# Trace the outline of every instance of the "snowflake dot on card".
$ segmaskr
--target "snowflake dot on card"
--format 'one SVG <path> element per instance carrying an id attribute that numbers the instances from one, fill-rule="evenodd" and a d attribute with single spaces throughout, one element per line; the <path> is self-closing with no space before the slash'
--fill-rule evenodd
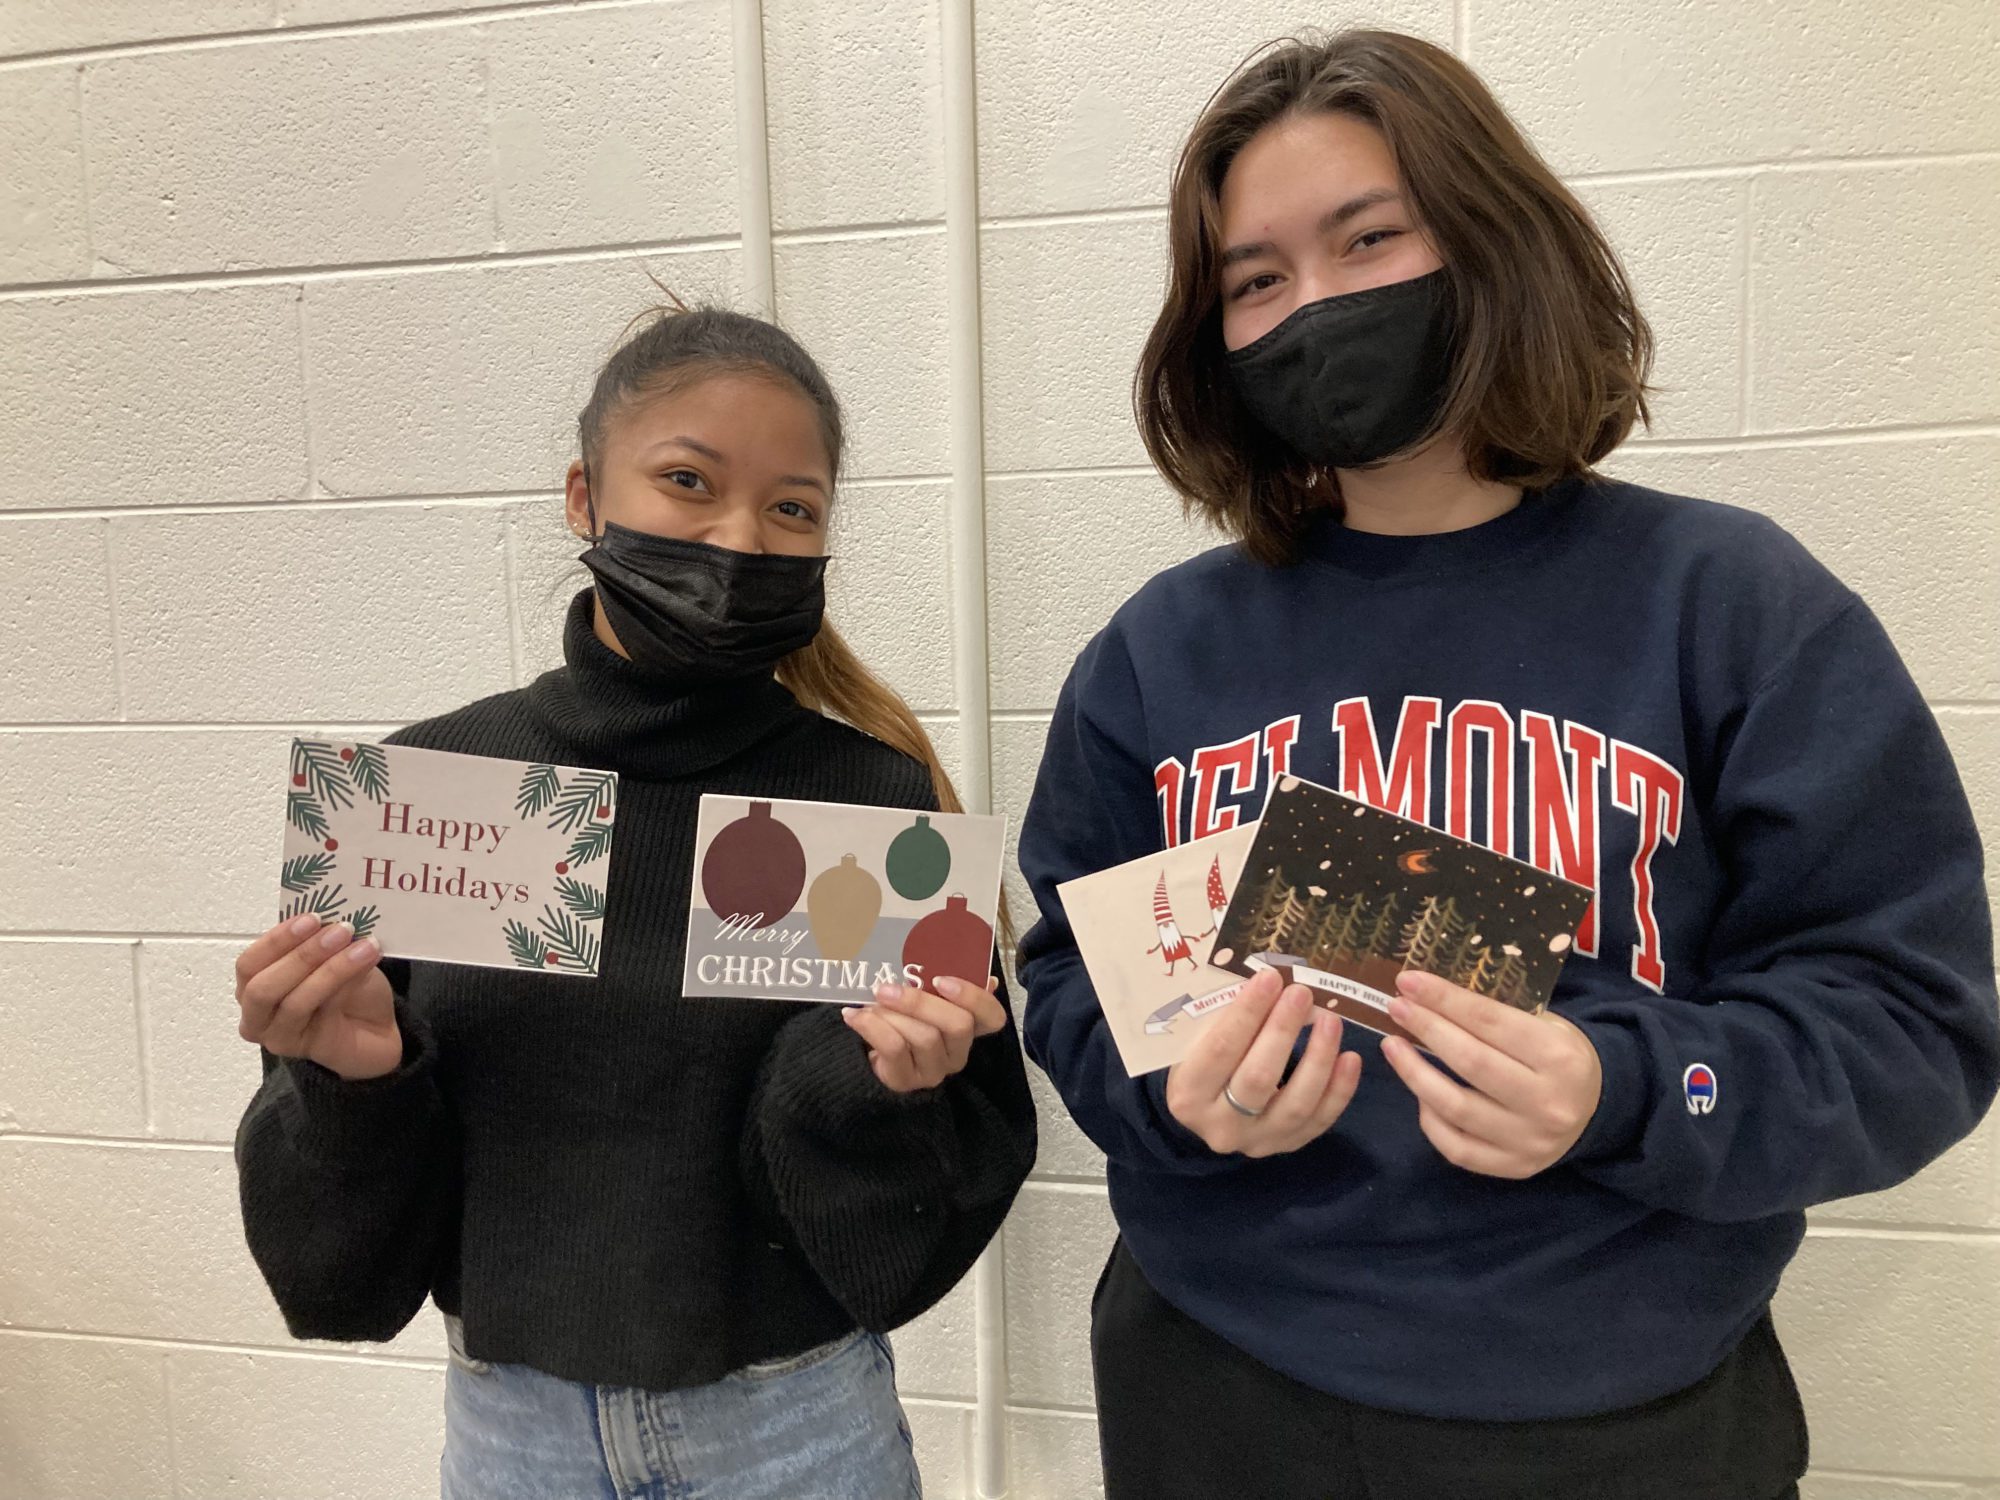
<path id="1" fill-rule="evenodd" d="M 769 802 L 752 802 L 747 813 L 720 831 L 711 842 L 701 866 L 701 890 L 710 910 L 723 920 L 749 920 L 760 928 L 772 926 L 792 914 L 805 887 L 806 863 L 803 848 L 793 830 L 773 817 Z"/>
<path id="2" fill-rule="evenodd" d="M 936 992 L 936 979 L 946 976 L 975 984 L 983 983 L 993 941 L 992 927 L 969 909 L 967 899 L 960 894 L 948 897 L 945 908 L 923 917 L 909 932 L 902 950 L 902 964 L 921 968 L 923 988 Z"/>

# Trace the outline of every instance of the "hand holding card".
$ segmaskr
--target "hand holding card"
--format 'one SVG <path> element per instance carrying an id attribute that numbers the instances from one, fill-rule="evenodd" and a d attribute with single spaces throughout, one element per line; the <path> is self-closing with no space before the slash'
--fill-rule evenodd
<path id="1" fill-rule="evenodd" d="M 314 1061 L 348 1081 L 359 1081 L 392 1073 L 401 1062 L 404 1042 L 394 1016 L 394 993 L 378 965 L 380 950 L 372 938 L 356 938 L 347 924 L 324 926 L 315 914 L 307 913 L 271 927 L 239 956 L 236 965 L 236 995 L 240 1010 L 239 1035 L 274 1055 Z"/>
<path id="2" fill-rule="evenodd" d="M 1382 1053 L 1418 1100 L 1420 1128 L 1446 1159 L 1467 1170 L 1515 1180 L 1532 1176 L 1560 1160 L 1579 1139 L 1597 1109 L 1603 1083 L 1598 1055 L 1587 1037 L 1575 1024 L 1549 1010 L 1527 1013 L 1432 976 L 1410 972 L 1398 977 L 1399 997 L 1390 1002 L 1391 1014 L 1420 1045 L 1439 1056 L 1466 1084 L 1457 1083 L 1400 1038 L 1385 1039 Z"/>

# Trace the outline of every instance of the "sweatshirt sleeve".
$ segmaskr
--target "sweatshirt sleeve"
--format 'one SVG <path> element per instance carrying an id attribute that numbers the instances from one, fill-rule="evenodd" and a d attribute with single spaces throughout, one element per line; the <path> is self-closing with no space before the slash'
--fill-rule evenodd
<path id="1" fill-rule="evenodd" d="M 380 1078 L 350 1083 L 315 1063 L 265 1056 L 265 1077 L 239 1125 L 235 1149 L 242 1211 L 249 1248 L 272 1291 L 291 1333 L 297 1338 L 360 1341 L 392 1340 L 421 1309 L 452 1223 L 457 1156 L 447 1112 L 435 1081 L 436 1053 L 429 1029 L 406 1005 L 408 964 L 384 962 L 397 992 L 396 1015 L 405 1043 L 399 1069 Z"/>
<path id="2" fill-rule="evenodd" d="M 954 1287 L 998 1230 L 1035 1159 L 1035 1114 L 1010 1009 L 1007 1028 L 973 1043 L 967 1066 L 936 1089 L 897 1094 L 875 1078 L 865 1042 L 845 1026 L 838 1005 L 812 1005 L 782 1027 L 755 1081 L 741 1152 L 741 1171 L 749 1198 L 773 1233 L 803 1256 L 822 1282 L 861 1327 L 884 1333 L 920 1315 Z"/>
<path id="3" fill-rule="evenodd" d="M 1559 1007 L 1589 1035 L 1601 1058 L 1604 1088 L 1596 1116 L 1567 1160 L 1586 1177 L 1645 1205 L 1711 1221 L 1743 1221 L 1888 1187 L 1910 1176 L 1971 1130 L 1992 1101 L 2000 1075 L 1992 932 L 1978 831 L 1939 728 L 1878 622 L 1855 600 L 1812 634 L 1752 695 L 1721 749 L 1708 813 L 1726 870 L 1725 894 L 1709 935 L 1704 981 L 1685 1003 L 1608 979 Z M 1716 1081 L 1712 1108 L 1697 1114 L 1683 1088 L 1688 1068 L 1704 1065 Z"/>
<path id="4" fill-rule="evenodd" d="M 1153 771 L 1141 751 L 1143 715 L 1137 684 L 1115 623 L 1086 647 L 1059 695 L 1035 789 L 1020 835 L 1020 862 L 1041 918 L 1020 942 L 1019 973 L 1026 994 L 1025 1027 L 1029 1055 L 1046 1072 L 1079 1126 L 1111 1160 L 1137 1169 L 1187 1174 L 1229 1169 L 1237 1159 L 1217 1154 L 1172 1118 L 1165 1104 L 1166 1069 L 1133 1078 L 1125 1072 L 1056 889 L 1062 883 L 1156 851 L 1160 847 Z"/>

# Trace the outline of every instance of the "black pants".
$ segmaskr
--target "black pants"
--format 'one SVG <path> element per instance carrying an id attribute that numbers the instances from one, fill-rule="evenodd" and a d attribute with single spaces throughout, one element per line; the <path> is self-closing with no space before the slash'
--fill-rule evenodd
<path id="1" fill-rule="evenodd" d="M 1511 1423 L 1443 1420 L 1382 1411 L 1334 1398 L 1275 1372 L 1179 1312 L 1153 1290 L 1121 1242 L 1113 1250 L 1093 1299 L 1092 1347 L 1106 1500 L 1694 1500 L 1794 1500 L 1807 1457 L 1803 1410 L 1768 1314 L 1711 1375 L 1686 1390 L 1630 1409 L 1579 1419 Z"/>

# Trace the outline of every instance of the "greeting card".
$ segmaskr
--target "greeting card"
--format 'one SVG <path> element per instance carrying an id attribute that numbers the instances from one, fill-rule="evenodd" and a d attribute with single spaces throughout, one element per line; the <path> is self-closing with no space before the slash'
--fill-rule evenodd
<path id="1" fill-rule="evenodd" d="M 870 1003 L 875 984 L 885 981 L 934 987 L 940 977 L 982 985 L 991 971 L 1005 832 L 1004 818 L 796 801 L 763 801 L 709 794 L 700 800 L 683 993 L 688 996 Z"/>
<path id="2" fill-rule="evenodd" d="M 618 780 L 616 773 L 359 742 L 294 739 L 291 754 L 281 883 L 281 920 L 311 912 L 378 940 L 385 955 L 584 976 L 597 975 L 602 948 L 605 892 Z"/>
<path id="3" fill-rule="evenodd" d="M 1409 1037 L 1387 1014 L 1399 972 L 1419 969 L 1526 1011 L 1545 1005 L 1591 898 L 1591 891 L 1522 862 L 1291 776 L 1274 787 L 1210 956 L 1213 965 L 1245 977 L 1269 967 L 1312 990 L 1318 1003 L 1357 1024 L 1385 1034 Z"/>
<path id="4" fill-rule="evenodd" d="M 1178 1062 L 1219 1011 L 1235 998 L 1243 978 L 1210 967 L 1206 960 L 1251 847 L 1255 824 L 1173 847 L 1060 885 L 1057 890 L 1123 1064 L 1134 1077 Z"/>

